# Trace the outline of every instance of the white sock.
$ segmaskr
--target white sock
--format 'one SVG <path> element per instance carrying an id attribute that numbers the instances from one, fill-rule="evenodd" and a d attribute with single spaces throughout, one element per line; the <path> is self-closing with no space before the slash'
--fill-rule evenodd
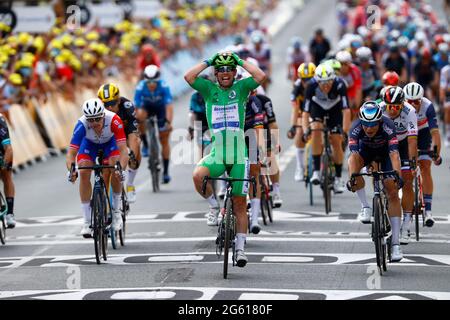
<path id="1" fill-rule="evenodd" d="M 399 245 L 400 243 L 400 234 L 401 218 L 399 217 L 390 217 L 390 221 L 392 229 L 392 245 Z"/>
<path id="2" fill-rule="evenodd" d="M 130 186 L 134 186 L 134 181 L 137 174 L 137 170 L 132 169 L 128 169 L 128 174 L 127 185 Z"/>
<path id="3" fill-rule="evenodd" d="M 273 183 L 273 191 L 275 194 L 279 194 L 280 192 L 280 184 L 278 183 Z"/>
<path id="4" fill-rule="evenodd" d="M 119 202 L 120 204 L 121 197 L 121 193 L 113 193 L 113 209 L 119 210 L 118 209 L 120 208 Z"/>
<path id="5" fill-rule="evenodd" d="M 447 140 L 450 140 L 450 124 L 446 124 L 446 136 Z"/>
<path id="6" fill-rule="evenodd" d="M 356 191 L 358 197 L 360 201 L 363 208 L 369 208 L 370 206 L 367 200 L 365 189 L 366 188 L 362 188 L 362 189 Z"/>
<path id="7" fill-rule="evenodd" d="M 236 235 L 236 250 L 244 250 L 245 242 L 246 238 L 246 234 L 238 233 Z"/>
<path id="8" fill-rule="evenodd" d="M 211 195 L 207 200 L 209 204 L 210 207 L 213 208 L 218 208 L 219 206 L 219 205 L 214 195 Z"/>
<path id="9" fill-rule="evenodd" d="M 297 169 L 299 170 L 303 170 L 304 166 L 304 155 L 305 149 L 303 148 L 297 148 L 296 158 L 297 162 Z"/>
<path id="10" fill-rule="evenodd" d="M 256 199 L 251 199 L 251 220 L 253 221 L 257 221 L 259 216 L 260 208 L 260 199 L 254 198 Z"/>
<path id="11" fill-rule="evenodd" d="M 403 212 L 403 224 L 402 228 L 405 227 L 406 227 L 406 230 L 409 230 L 409 225 L 411 222 L 411 212 Z"/>
<path id="12" fill-rule="evenodd" d="M 86 203 L 81 203 L 82 209 L 83 214 L 85 223 L 91 223 L 91 211 L 90 202 Z"/>

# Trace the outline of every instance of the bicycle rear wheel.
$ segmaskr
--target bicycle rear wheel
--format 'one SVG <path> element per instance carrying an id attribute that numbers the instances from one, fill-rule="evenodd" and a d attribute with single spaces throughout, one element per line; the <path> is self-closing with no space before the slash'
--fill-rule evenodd
<path id="1" fill-rule="evenodd" d="M 306 180 L 309 188 L 309 195 L 310 205 L 312 206 L 314 205 L 313 192 L 313 186 L 311 182 L 310 181 L 311 178 L 313 173 L 313 159 L 311 150 L 311 146 L 309 149 L 308 163 L 307 178 Z"/>
<path id="2" fill-rule="evenodd" d="M 226 211 L 225 220 L 225 230 L 224 251 L 224 256 L 223 275 L 224 279 L 227 279 L 228 271 L 229 250 L 231 246 L 232 238 L 231 240 L 232 234 L 232 217 L 233 213 L 232 202 L 231 198 L 226 199 L 225 207 Z"/>
<path id="3" fill-rule="evenodd" d="M 380 197 L 376 195 L 373 201 L 373 213 L 374 217 L 372 225 L 372 239 L 374 243 L 375 247 L 376 255 L 376 260 L 377 266 L 379 270 L 381 276 L 383 272 L 384 259 L 386 253 L 383 248 L 382 216 L 383 213 L 382 208 L 381 201 Z"/>

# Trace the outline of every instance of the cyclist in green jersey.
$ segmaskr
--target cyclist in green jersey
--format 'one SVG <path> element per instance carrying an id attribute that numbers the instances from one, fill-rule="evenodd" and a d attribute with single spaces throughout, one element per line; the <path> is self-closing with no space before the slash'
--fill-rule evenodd
<path id="1" fill-rule="evenodd" d="M 200 92 L 205 101 L 208 125 L 213 138 L 213 146 L 209 155 L 202 159 L 197 166 L 193 174 L 193 179 L 197 192 L 208 200 L 210 211 L 208 219 L 210 225 L 217 225 L 218 221 L 219 205 L 213 194 L 212 186 L 208 185 L 205 196 L 202 192 L 202 184 L 205 176 L 220 177 L 226 170 L 231 178 L 240 179 L 247 179 L 249 170 L 248 152 L 246 148 L 244 130 L 246 104 L 250 93 L 266 80 L 266 74 L 258 67 L 239 58 L 236 54 L 229 52 L 217 53 L 211 58 L 200 63 L 189 70 L 184 77 L 191 87 Z M 249 187 L 248 183 L 236 182 L 233 186 L 233 195 L 234 213 L 237 218 L 236 249 L 236 262 L 239 267 L 245 267 L 247 259 L 244 253 L 244 247 L 248 226 L 248 222 L 246 210 L 246 198 Z M 214 66 L 217 83 L 212 82 L 199 76 L 201 72 L 210 66 Z M 236 69 L 238 65 L 250 73 L 251 77 L 235 82 Z"/>

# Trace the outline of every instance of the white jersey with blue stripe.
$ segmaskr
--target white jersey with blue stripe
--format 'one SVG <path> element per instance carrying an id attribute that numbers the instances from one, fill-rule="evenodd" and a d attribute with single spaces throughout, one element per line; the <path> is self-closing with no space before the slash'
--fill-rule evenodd
<path id="1" fill-rule="evenodd" d="M 405 139 L 410 136 L 416 136 L 417 138 L 418 132 L 418 123 L 415 108 L 405 101 L 402 110 L 399 116 L 394 119 L 392 119 L 395 125 L 396 129 L 397 137 L 399 142 Z M 385 116 L 389 117 L 389 115 L 386 111 L 386 104 L 381 101 L 380 106 L 383 110 Z"/>
<path id="2" fill-rule="evenodd" d="M 422 101 L 420 109 L 417 113 L 418 127 L 418 131 L 429 128 L 430 130 L 438 128 L 437 117 L 434 107 L 433 103 L 430 100 L 426 98 L 422 98 Z"/>

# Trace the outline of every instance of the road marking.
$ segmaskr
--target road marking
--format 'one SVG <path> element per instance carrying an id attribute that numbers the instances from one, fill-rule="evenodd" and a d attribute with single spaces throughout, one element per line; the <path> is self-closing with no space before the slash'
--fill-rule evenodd
<path id="1" fill-rule="evenodd" d="M 166 300 L 174 298 L 176 295 L 176 293 L 172 291 L 132 291 L 128 292 L 115 293 L 111 297 L 112 300 Z"/>
<path id="2" fill-rule="evenodd" d="M 299 296 L 298 295 L 286 294 L 277 294 L 257 293 L 244 293 L 240 295 L 239 300 L 271 300 L 269 301 L 278 300 L 298 300 Z"/>
<path id="3" fill-rule="evenodd" d="M 277 264 L 281 265 L 285 264 L 312 265 L 345 265 L 364 266 L 375 265 L 375 253 L 354 253 L 350 254 L 340 253 L 325 253 L 321 254 L 311 253 L 257 253 L 248 251 L 246 254 L 249 260 L 249 264 Z M 170 253 L 148 254 L 110 254 L 107 261 L 101 262 L 104 264 L 118 266 L 147 265 L 150 264 L 223 264 L 223 258 L 218 258 L 215 252 L 197 252 L 192 253 Z M 91 255 L 46 256 L 0 258 L 0 269 L 9 269 L 37 267 L 42 268 L 67 267 L 74 266 L 96 266 L 95 258 Z M 406 254 L 404 258 L 400 263 L 390 264 L 390 268 L 419 267 L 443 267 L 448 268 L 450 265 L 450 257 L 446 255 L 418 254 Z"/>
<path id="4" fill-rule="evenodd" d="M 445 300 L 450 300 L 450 292 L 393 290 L 350 290 L 286 289 L 250 288 L 199 287 L 151 287 L 147 288 L 98 288 L 75 290 L 35 290 L 13 291 L 4 291 L 0 292 L 0 299 L 19 299 L 56 300 L 79 300 L 88 299 L 109 300 L 115 297 L 123 298 L 135 294 L 136 297 L 158 297 L 159 299 L 190 300 L 245 300 L 250 297 L 253 299 L 272 300 L 272 295 L 280 297 L 291 298 L 297 297 L 298 300 L 314 299 L 315 300 L 375 300 L 399 298 L 411 300 L 422 300 L 426 299 Z M 163 292 L 158 296 L 157 292 Z"/>

